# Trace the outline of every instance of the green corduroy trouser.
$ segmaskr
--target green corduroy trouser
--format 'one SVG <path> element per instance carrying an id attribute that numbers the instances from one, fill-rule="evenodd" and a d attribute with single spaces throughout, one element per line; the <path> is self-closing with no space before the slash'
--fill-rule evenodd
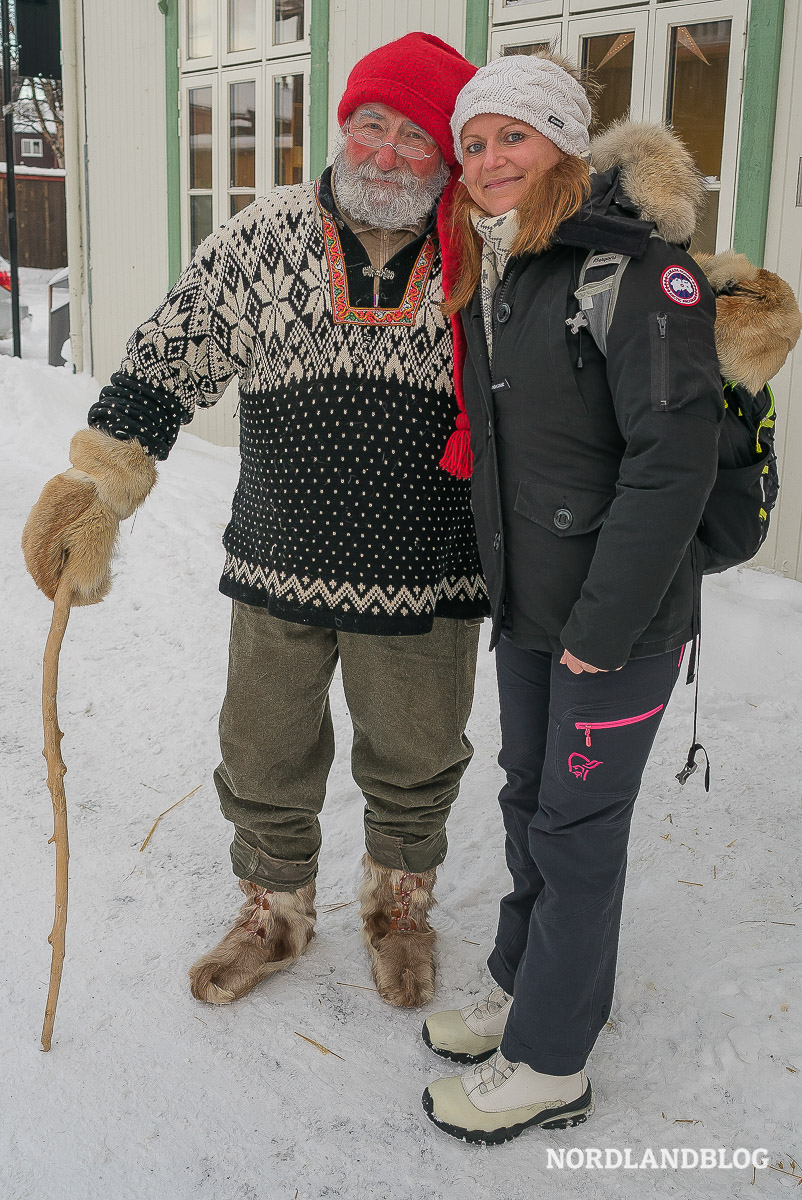
<path id="1" fill-rule="evenodd" d="M 472 705 L 480 620 L 436 619 L 429 634 L 406 636 L 356 634 L 295 624 L 272 617 L 266 610 L 233 601 L 227 690 L 220 716 L 221 763 L 214 775 L 223 813 L 236 827 L 231 852 L 234 874 L 274 891 L 295 891 L 315 878 L 321 839 L 319 820 L 335 746 L 328 693 L 338 660 L 353 728 L 352 775 L 365 798 L 365 846 L 374 859 L 387 867 L 420 872 L 441 864 L 447 851 L 445 823 L 474 750 L 464 733 Z"/>

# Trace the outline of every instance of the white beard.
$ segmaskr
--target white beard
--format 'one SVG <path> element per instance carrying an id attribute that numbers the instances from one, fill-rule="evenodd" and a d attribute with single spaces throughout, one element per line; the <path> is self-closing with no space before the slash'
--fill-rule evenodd
<path id="1" fill-rule="evenodd" d="M 334 158 L 335 184 L 337 202 L 353 219 L 375 227 L 391 230 L 417 225 L 427 216 L 442 193 L 450 174 L 449 166 L 442 160 L 438 171 L 424 180 L 415 175 L 403 161 L 389 171 L 381 171 L 375 163 L 367 162 L 355 167 L 347 159 L 342 146 Z M 379 180 L 390 180 L 400 183 L 401 187 L 386 188 Z"/>

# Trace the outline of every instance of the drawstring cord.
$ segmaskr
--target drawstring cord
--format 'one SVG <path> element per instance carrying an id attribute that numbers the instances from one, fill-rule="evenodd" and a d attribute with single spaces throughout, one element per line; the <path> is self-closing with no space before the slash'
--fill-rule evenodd
<path id="1" fill-rule="evenodd" d="M 689 677 L 685 683 L 690 683 L 694 681 L 694 677 L 690 675 L 691 670 L 696 666 L 693 726 L 692 742 L 685 765 L 676 777 L 680 784 L 684 785 L 688 779 L 698 768 L 696 757 L 699 752 L 704 755 L 705 763 L 704 787 L 707 793 L 710 789 L 710 764 L 709 757 L 705 748 L 697 739 L 699 682 L 700 642 L 700 634 L 694 638 L 691 651 L 691 664 L 689 669 Z"/>
<path id="2" fill-rule="evenodd" d="M 691 542 L 692 564 L 695 592 L 692 622 L 692 640 L 686 681 L 686 685 L 695 682 L 694 708 L 692 741 L 684 767 L 676 776 L 679 783 L 684 786 L 688 779 L 699 768 L 696 760 L 697 754 L 701 752 L 704 756 L 706 766 L 704 778 L 705 791 L 710 792 L 710 762 L 706 749 L 697 739 L 699 684 L 701 645 L 701 575 L 697 576 L 698 562 L 698 553 L 696 539 Z M 696 577 L 700 578 L 698 588 L 696 586 Z"/>

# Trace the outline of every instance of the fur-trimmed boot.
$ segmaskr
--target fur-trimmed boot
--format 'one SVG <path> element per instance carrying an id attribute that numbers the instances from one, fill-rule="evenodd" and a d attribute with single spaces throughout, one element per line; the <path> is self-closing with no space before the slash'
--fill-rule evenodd
<path id="1" fill-rule="evenodd" d="M 240 880 L 240 887 L 247 897 L 233 926 L 215 948 L 198 960 L 190 969 L 191 992 L 196 999 L 214 1004 L 226 1004 L 245 995 L 267 976 L 291 965 L 304 951 L 314 935 L 315 909 L 315 881 L 294 892 L 273 892 L 247 881 Z"/>
<path id="2" fill-rule="evenodd" d="M 436 902 L 433 895 L 436 868 L 416 874 L 389 868 L 377 862 L 367 852 L 362 860 L 365 873 L 360 893 L 363 935 L 370 956 L 373 976 L 378 992 L 387 1003 L 401 1007 L 416 1007 L 431 1001 L 434 989 L 434 953 L 436 934 L 427 921 L 428 912 Z"/>

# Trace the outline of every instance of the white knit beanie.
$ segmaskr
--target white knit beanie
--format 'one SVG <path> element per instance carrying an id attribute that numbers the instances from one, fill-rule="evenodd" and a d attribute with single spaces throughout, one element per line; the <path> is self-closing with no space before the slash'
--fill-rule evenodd
<path id="1" fill-rule="evenodd" d="M 588 127 L 592 118 L 591 110 L 583 87 L 570 73 L 549 58 L 529 55 L 511 55 L 496 59 L 479 69 L 458 95 L 451 123 L 457 160 L 463 162 L 461 135 L 464 125 L 475 116 L 482 114 L 497 114 L 512 117 L 531 125 L 568 155 L 585 156 L 589 146 Z"/>

